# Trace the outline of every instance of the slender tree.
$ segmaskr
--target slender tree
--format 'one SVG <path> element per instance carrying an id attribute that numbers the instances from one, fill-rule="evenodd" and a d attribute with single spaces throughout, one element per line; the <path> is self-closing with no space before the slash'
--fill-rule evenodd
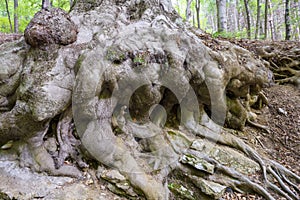
<path id="1" fill-rule="evenodd" d="M 19 25 L 18 14 L 18 0 L 14 0 L 14 32 L 17 33 L 18 33 L 19 29 Z"/>
<path id="2" fill-rule="evenodd" d="M 260 11 L 261 9 L 260 0 L 257 0 L 257 14 L 256 23 L 255 38 L 256 40 L 258 38 L 259 34 L 260 19 Z"/>
<path id="3" fill-rule="evenodd" d="M 197 26 L 199 29 L 201 27 L 200 22 L 200 0 L 196 0 L 195 8 L 196 12 Z"/>
<path id="4" fill-rule="evenodd" d="M 51 3 L 50 0 L 42 0 L 42 9 L 47 9 L 51 7 Z"/>
<path id="5" fill-rule="evenodd" d="M 269 6 L 268 10 L 270 11 L 270 17 L 269 21 L 271 32 L 271 36 L 272 40 L 276 40 L 277 38 L 275 27 L 275 23 L 274 20 L 275 22 L 274 18 L 273 9 L 272 1 L 269 1 L 268 8 Z"/>
<path id="6" fill-rule="evenodd" d="M 74 1 L 73 0 L 69 0 L 70 7 L 70 11 L 71 10 L 74 4 Z"/>
<path id="7" fill-rule="evenodd" d="M 247 36 L 249 40 L 251 37 L 251 27 L 250 14 L 248 2 L 248 0 L 244 0 L 245 9 L 246 15 L 247 31 Z"/>
<path id="8" fill-rule="evenodd" d="M 192 0 L 187 0 L 186 3 L 187 1 L 186 12 L 186 21 L 188 22 L 190 19 L 192 14 L 191 11 L 191 6 Z"/>
<path id="9" fill-rule="evenodd" d="M 7 13 L 10 26 L 10 31 L 12 34 L 13 31 L 11 19 L 8 5 L 8 0 L 5 0 L 6 5 L 6 9 Z"/>
<path id="10" fill-rule="evenodd" d="M 268 33 L 268 0 L 265 0 L 265 15 L 264 30 L 265 32 L 264 39 L 267 39 Z"/>
<path id="11" fill-rule="evenodd" d="M 236 12 L 236 16 L 237 30 L 238 32 L 240 29 L 240 21 L 239 23 L 240 19 L 240 13 L 239 4 L 239 0 L 236 0 L 235 2 Z"/>
<path id="12" fill-rule="evenodd" d="M 217 10 L 218 32 L 222 32 L 227 31 L 227 25 L 226 8 L 226 0 L 216 0 Z"/>
<path id="13" fill-rule="evenodd" d="M 290 2 L 291 1 L 287 0 L 285 2 L 285 31 L 286 29 L 285 34 L 285 40 L 290 40 L 291 36 L 291 29 L 290 14 Z"/>

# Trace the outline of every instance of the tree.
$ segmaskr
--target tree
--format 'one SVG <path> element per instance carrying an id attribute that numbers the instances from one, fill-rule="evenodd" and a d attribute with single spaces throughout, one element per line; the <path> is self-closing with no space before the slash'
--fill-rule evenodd
<path id="1" fill-rule="evenodd" d="M 18 0 L 14 0 L 14 32 L 17 33 L 19 32 L 19 27 L 18 12 Z"/>
<path id="2" fill-rule="evenodd" d="M 247 30 L 247 33 L 248 39 L 251 39 L 251 28 L 250 15 L 248 3 L 248 0 L 244 0 L 244 3 L 246 14 Z"/>
<path id="3" fill-rule="evenodd" d="M 0 61 L 5 63 L 0 84 L 1 105 L 0 110 L 0 144 L 8 149 L 11 140 L 17 141 L 15 149 L 20 154 L 32 157 L 20 156 L 20 163 L 36 171 L 47 172 L 54 175 L 66 175 L 80 178 L 82 174 L 81 168 L 87 168 L 86 160 L 93 159 L 95 165 L 99 165 L 108 170 L 114 169 L 114 176 L 106 179 L 130 198 L 143 195 L 148 199 L 166 199 L 170 190 L 173 195 L 181 194 L 190 199 L 202 199 L 204 195 L 217 199 L 222 195 L 227 187 L 240 191 L 256 193 L 270 200 L 278 199 L 282 196 L 297 199 L 297 194 L 292 191 L 293 186 L 300 183 L 300 178 L 280 164 L 261 155 L 243 141 L 236 133 L 244 128 L 247 123 L 269 132 L 268 128 L 254 122 L 251 106 L 255 105 L 257 109 L 267 101 L 260 89 L 270 81 L 268 65 L 248 51 L 228 41 L 212 38 L 209 34 L 201 33 L 180 22 L 181 18 L 174 12 L 170 1 L 135 1 L 103 0 L 93 1 L 77 0 L 70 15 L 60 9 L 55 8 L 43 9 L 37 13 L 25 30 L 25 41 L 17 41 L 1 47 Z M 186 189 L 190 183 L 194 185 L 189 194 Z M 123 181 L 124 185 L 115 180 L 116 176 Z M 213 192 L 204 188 L 219 188 Z M 99 170 L 102 178 L 106 170 Z M 260 172 L 263 176 L 250 176 Z M 274 184 L 282 182 L 284 178 L 286 184 Z M 67 165 L 66 159 L 73 161 Z"/>
<path id="4" fill-rule="evenodd" d="M 188 21 L 188 23 L 190 19 L 192 14 L 191 11 L 191 6 L 192 0 L 186 0 L 187 4 L 186 9 L 186 21 Z"/>
<path id="5" fill-rule="evenodd" d="M 260 11 L 261 9 L 260 0 L 257 0 L 257 11 L 256 26 L 255 35 L 255 39 L 257 39 L 259 35 L 260 20 L 260 13 L 261 15 Z"/>
<path id="6" fill-rule="evenodd" d="M 196 2 L 195 6 L 196 12 L 197 26 L 199 29 L 201 27 L 200 20 L 200 3 L 201 5 L 200 0 L 196 0 Z"/>
<path id="7" fill-rule="evenodd" d="M 6 6 L 6 10 L 9 22 L 10 28 L 10 32 L 13 32 L 12 24 L 11 20 L 10 13 L 8 5 L 8 0 L 5 0 Z"/>
<path id="8" fill-rule="evenodd" d="M 269 0 L 265 0 L 265 13 L 264 26 L 264 30 L 265 36 L 264 34 L 264 39 L 267 39 L 268 33 L 268 4 L 269 6 L 268 1 Z"/>
<path id="9" fill-rule="evenodd" d="M 50 0 L 42 0 L 42 9 L 46 9 L 50 8 L 51 4 Z"/>
<path id="10" fill-rule="evenodd" d="M 216 0 L 217 10 L 218 29 L 218 32 L 224 32 L 225 30 L 225 33 L 227 29 L 227 25 L 226 8 L 226 0 Z"/>
<path id="11" fill-rule="evenodd" d="M 290 2 L 291 1 L 287 0 L 285 2 L 285 27 L 286 29 L 285 34 L 285 38 L 286 40 L 290 40 L 291 36 L 291 31 L 290 16 Z"/>

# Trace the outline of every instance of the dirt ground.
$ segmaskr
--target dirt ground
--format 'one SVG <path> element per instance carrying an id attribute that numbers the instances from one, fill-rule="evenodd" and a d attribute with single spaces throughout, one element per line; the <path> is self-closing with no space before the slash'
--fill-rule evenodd
<path id="1" fill-rule="evenodd" d="M 269 101 L 269 105 L 260 110 L 254 111 L 258 115 L 257 122 L 258 123 L 269 127 L 270 134 L 263 130 L 255 127 L 247 126 L 244 131 L 245 134 L 244 141 L 255 149 L 261 154 L 280 163 L 295 173 L 300 175 L 300 101 L 300 89 L 295 87 L 294 85 L 273 85 L 272 87 L 264 89 L 264 93 Z M 226 192 L 223 198 L 226 200 L 259 200 L 264 198 L 255 195 L 234 193 Z"/>

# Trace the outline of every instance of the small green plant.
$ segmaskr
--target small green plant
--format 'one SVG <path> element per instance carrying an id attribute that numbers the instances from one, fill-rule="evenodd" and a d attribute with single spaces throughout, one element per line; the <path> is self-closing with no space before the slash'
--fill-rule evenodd
<path id="1" fill-rule="evenodd" d="M 133 64 L 140 65 L 141 65 L 145 63 L 145 60 L 142 56 L 138 55 L 140 56 L 135 57 L 133 61 L 135 63 Z"/>
<path id="2" fill-rule="evenodd" d="M 113 62 L 113 63 L 118 64 L 119 64 L 126 59 L 126 55 L 125 53 L 120 51 L 121 50 L 118 50 L 115 48 L 112 47 L 108 49 L 106 53 L 106 59 Z"/>

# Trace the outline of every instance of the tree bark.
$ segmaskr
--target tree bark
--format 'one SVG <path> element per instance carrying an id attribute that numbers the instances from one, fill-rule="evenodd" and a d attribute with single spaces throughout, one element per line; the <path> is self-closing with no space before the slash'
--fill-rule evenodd
<path id="1" fill-rule="evenodd" d="M 6 10 L 8 17 L 8 19 L 10 27 L 10 31 L 12 34 L 13 30 L 12 25 L 10 14 L 10 13 L 8 5 L 8 0 L 5 0 L 6 6 Z"/>
<path id="2" fill-rule="evenodd" d="M 47 9 L 51 7 L 51 3 L 50 0 L 42 0 L 42 9 Z"/>
<path id="3" fill-rule="evenodd" d="M 14 32 L 17 33 L 19 32 L 19 26 L 18 11 L 18 0 L 14 0 Z"/>
<path id="4" fill-rule="evenodd" d="M 257 0 L 257 14 L 256 23 L 255 38 L 256 40 L 259 36 L 260 22 L 260 13 L 261 15 L 260 11 L 261 9 L 260 0 Z"/>
<path id="5" fill-rule="evenodd" d="M 264 39 L 267 39 L 268 35 L 268 3 L 269 5 L 268 0 L 265 0 L 265 11 L 264 26 Z"/>
<path id="6" fill-rule="evenodd" d="M 236 13 L 236 18 L 237 22 L 236 20 L 237 26 L 237 31 L 240 31 L 240 15 L 239 4 L 239 0 L 237 0 L 235 1 Z"/>
<path id="7" fill-rule="evenodd" d="M 195 8 L 196 10 L 196 14 L 197 26 L 200 30 L 201 27 L 200 18 L 200 8 L 201 4 L 200 0 L 196 0 Z"/>
<path id="8" fill-rule="evenodd" d="M 244 4 L 246 13 L 246 17 L 247 29 L 247 35 L 248 39 L 251 39 L 251 26 L 250 13 L 249 9 L 248 0 L 244 0 Z"/>
<path id="9" fill-rule="evenodd" d="M 291 29 L 290 14 L 290 2 L 291 1 L 287 0 L 285 2 L 285 40 L 290 40 L 291 38 Z"/>
<path id="10" fill-rule="evenodd" d="M 275 23 L 274 16 L 272 8 L 273 8 L 272 2 L 270 1 L 268 5 L 269 6 L 270 16 L 269 22 L 271 31 L 271 38 L 272 40 L 276 40 L 277 38 Z"/>
<path id="11" fill-rule="evenodd" d="M 186 10 L 186 21 L 189 22 L 192 15 L 191 10 L 191 6 L 192 0 L 186 0 L 186 5 L 187 3 Z"/>
<path id="12" fill-rule="evenodd" d="M 218 32 L 226 32 L 227 30 L 227 25 L 226 8 L 226 0 L 216 0 L 217 10 L 217 20 L 218 28 Z"/>

